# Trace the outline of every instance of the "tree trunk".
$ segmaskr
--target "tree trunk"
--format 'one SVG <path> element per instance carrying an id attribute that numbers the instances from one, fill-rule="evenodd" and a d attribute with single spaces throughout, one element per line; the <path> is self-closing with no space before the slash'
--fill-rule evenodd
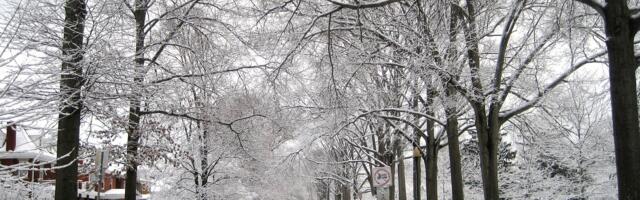
<path id="1" fill-rule="evenodd" d="M 342 192 L 342 200 L 351 200 L 351 193 L 350 186 L 348 185 L 342 185 L 341 190 L 342 190 L 341 194 Z"/>
<path id="2" fill-rule="evenodd" d="M 398 163 L 398 182 L 399 200 L 407 200 L 406 189 L 405 170 L 404 157 L 402 151 L 403 147 L 398 147 L 396 153 L 397 156 L 399 160 Z"/>
<path id="3" fill-rule="evenodd" d="M 421 187 L 421 168 L 420 159 L 421 159 L 420 155 L 414 155 L 413 160 L 413 199 L 421 199 L 421 195 L 420 192 L 422 188 Z M 418 141 L 420 140 L 415 140 Z"/>
<path id="4" fill-rule="evenodd" d="M 438 181 L 437 176 L 438 169 L 437 165 L 438 149 L 432 147 L 433 142 L 428 139 L 429 145 L 428 143 L 426 155 L 424 161 L 426 168 L 426 192 L 427 200 L 438 200 L 437 181 Z"/>
<path id="5" fill-rule="evenodd" d="M 369 178 L 368 176 L 369 184 L 371 189 L 371 193 L 373 196 L 377 195 L 377 191 L 376 187 L 373 186 L 373 178 L 371 173 L 373 173 L 373 168 L 374 168 L 373 164 L 370 164 L 369 167 Z M 377 147 L 376 144 L 376 136 L 377 135 L 373 134 L 371 136 L 372 146 L 373 150 L 379 152 Z M 373 130 L 373 126 L 371 126 L 372 131 Z"/>
<path id="6" fill-rule="evenodd" d="M 462 175 L 461 158 L 458 137 L 458 125 L 457 112 L 454 106 L 449 106 L 445 112 L 447 116 L 447 120 L 446 131 L 448 139 L 448 146 L 450 162 L 451 174 L 452 200 L 464 200 L 463 182 Z M 446 92 L 447 99 L 451 100 L 451 97 L 455 95 L 455 88 L 450 85 L 446 88 Z"/>
<path id="7" fill-rule="evenodd" d="M 127 136 L 127 168 L 125 190 L 125 200 L 136 200 L 137 174 L 137 160 L 140 135 L 141 134 L 139 129 L 140 125 L 141 105 L 142 86 L 144 79 L 144 44 L 145 36 L 144 29 L 146 21 L 147 0 L 135 0 L 135 6 L 134 15 L 136 26 L 136 41 L 135 48 L 136 52 L 135 59 L 135 64 L 134 83 L 130 100 L 130 104 L 128 120 Z"/>
<path id="8" fill-rule="evenodd" d="M 206 125 L 201 127 L 202 131 L 203 129 L 200 139 L 201 144 L 200 145 L 200 159 L 201 163 L 200 170 L 200 181 L 198 186 L 201 190 L 200 192 L 199 200 L 207 200 L 208 198 L 206 191 L 206 188 L 208 184 L 208 179 L 210 175 L 207 170 L 209 166 L 208 159 L 208 145 L 207 147 L 208 135 L 207 127 Z"/>
<path id="9" fill-rule="evenodd" d="M 490 109 L 491 115 L 487 116 L 482 84 L 480 76 L 480 61 L 478 40 L 476 30 L 474 0 L 466 0 L 466 4 L 468 16 L 467 25 L 465 29 L 465 41 L 467 49 L 468 61 L 471 77 L 473 95 L 470 100 L 471 104 L 473 108 L 476 121 L 475 122 L 476 127 L 480 154 L 481 170 L 483 185 L 484 198 L 487 200 L 495 200 L 499 199 L 498 175 L 497 170 L 497 163 L 498 145 L 499 138 L 498 132 L 500 124 L 497 118 L 497 110 L 500 107 L 492 105 Z"/>
<path id="10" fill-rule="evenodd" d="M 630 11 L 627 6 L 627 1 L 619 0 L 608 0 L 604 9 L 605 29 L 608 40 L 606 42 L 609 60 L 609 68 L 610 90 L 612 110 L 613 128 L 618 183 L 619 199 L 629 200 L 634 199 L 640 199 L 640 138 L 636 90 L 636 62 L 634 52 L 634 45 L 633 40 L 636 30 L 632 30 Z"/>
<path id="11" fill-rule="evenodd" d="M 395 156 L 394 152 L 395 144 L 392 144 L 390 139 L 393 133 L 388 130 L 385 126 L 378 126 L 376 132 L 378 140 L 378 147 L 377 152 L 378 150 L 379 159 L 391 168 L 391 185 L 389 188 L 389 199 L 393 200 L 395 195 L 395 183 L 394 185 L 395 179 L 395 165 L 394 160 Z"/>
<path id="12" fill-rule="evenodd" d="M 437 163 L 438 155 L 438 142 L 435 137 L 435 124 L 433 120 L 428 119 L 427 124 L 427 151 L 424 160 L 426 168 L 426 192 L 427 200 L 438 200 L 437 177 L 438 167 Z M 428 106 L 431 106 L 433 102 L 433 98 L 434 94 L 429 90 L 429 95 L 427 98 L 427 102 Z M 434 113 L 431 108 L 427 107 L 426 110 L 426 114 L 432 116 Z"/>
<path id="13" fill-rule="evenodd" d="M 486 117 L 484 108 L 474 107 L 476 118 L 475 126 L 476 125 L 480 157 L 481 168 L 481 172 L 483 184 L 484 195 L 485 199 L 499 199 L 498 171 L 497 173 L 498 146 L 499 138 L 495 137 L 498 135 L 498 129 L 490 129 L 488 125 L 488 117 Z"/>
<path id="14" fill-rule="evenodd" d="M 56 168 L 56 180 L 55 199 L 60 200 L 77 199 L 77 177 L 78 165 L 77 160 L 79 147 L 79 136 L 81 121 L 81 113 L 83 105 L 82 100 L 81 91 L 84 81 L 82 76 L 83 46 L 83 36 L 86 13 L 86 3 L 82 0 L 67 0 L 65 3 L 65 25 L 63 31 L 62 51 L 63 57 L 61 69 L 60 91 L 61 107 L 61 112 L 58 117 L 57 156 L 58 160 L 55 165 L 61 168 Z"/>
<path id="15" fill-rule="evenodd" d="M 326 195 L 326 200 L 330 200 L 331 194 L 331 185 L 329 182 L 326 186 L 325 197 Z"/>
<path id="16" fill-rule="evenodd" d="M 391 184 L 389 188 L 389 199 L 391 200 L 395 200 L 395 192 L 396 182 L 395 184 L 396 178 L 396 165 L 394 161 L 393 163 L 393 157 L 396 157 L 392 155 L 390 164 L 391 172 Z"/>
<path id="17" fill-rule="evenodd" d="M 194 141 L 198 144 L 198 149 L 199 153 L 198 158 L 200 165 L 199 169 L 195 175 L 195 180 L 200 180 L 196 182 L 196 186 L 198 193 L 197 198 L 200 200 L 207 200 L 208 198 L 206 191 L 206 187 L 208 183 L 208 179 L 210 175 L 207 169 L 209 167 L 208 156 L 209 153 L 208 148 L 209 133 L 208 129 L 209 125 L 207 122 L 201 121 L 197 123 L 198 141 Z M 200 99 L 196 90 L 192 90 L 196 107 L 205 108 L 204 104 L 205 100 Z M 202 96 L 207 97 L 208 96 L 206 91 L 201 91 Z M 203 119 L 207 119 L 205 115 L 199 117 Z"/>
<path id="18" fill-rule="evenodd" d="M 421 167 L 420 160 L 422 155 L 420 153 L 420 144 L 421 138 L 419 130 L 413 130 L 413 138 L 414 142 L 412 143 L 413 151 L 413 199 L 417 200 L 421 200 Z M 412 97 L 411 106 L 413 110 L 418 110 L 420 94 L 417 90 L 418 86 L 417 80 L 413 85 L 411 92 L 412 92 Z M 414 124 L 419 124 L 420 122 L 418 117 L 414 117 Z"/>
<path id="19" fill-rule="evenodd" d="M 459 73 L 455 66 L 449 65 L 449 70 L 452 75 L 446 83 L 445 94 L 446 103 L 445 104 L 445 113 L 447 118 L 446 127 L 446 132 L 448 140 L 448 145 L 451 175 L 452 199 L 455 200 L 463 200 L 464 196 L 462 172 L 461 159 L 458 136 L 458 121 L 456 100 L 457 92 L 452 80 L 459 80 Z M 453 6 L 455 4 L 450 4 L 450 13 L 451 19 L 449 23 L 449 40 L 450 44 L 455 44 L 459 26 L 458 22 L 459 14 Z M 448 62 L 455 63 L 455 61 L 458 57 L 458 53 L 456 48 L 454 45 L 450 45 L 446 54 Z"/>

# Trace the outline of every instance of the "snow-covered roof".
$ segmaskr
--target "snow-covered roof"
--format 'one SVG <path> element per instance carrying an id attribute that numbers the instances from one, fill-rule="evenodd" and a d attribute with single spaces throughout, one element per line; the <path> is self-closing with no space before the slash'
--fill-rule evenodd
<path id="1" fill-rule="evenodd" d="M 56 156 L 50 153 L 43 150 L 34 143 L 31 138 L 26 132 L 22 131 L 16 131 L 16 146 L 14 151 L 6 152 L 6 141 L 5 143 L 6 134 L 4 131 L 2 134 L 2 146 L 0 146 L 0 159 L 32 159 L 35 161 L 50 162 L 55 160 Z"/>
<path id="2" fill-rule="evenodd" d="M 55 160 L 56 156 L 52 154 L 40 150 L 36 150 L 34 151 L 18 151 L 12 152 L 0 151 L 0 159 L 32 159 L 35 161 L 39 161 L 50 162 Z"/>
<path id="3" fill-rule="evenodd" d="M 100 196 L 101 199 L 123 199 L 125 194 L 125 189 L 111 189 L 101 193 Z M 92 191 L 82 190 L 78 190 L 79 195 L 82 197 L 96 198 L 97 194 L 97 192 L 90 190 Z M 145 200 L 150 198 L 150 194 L 137 194 L 135 199 L 141 200 Z"/>

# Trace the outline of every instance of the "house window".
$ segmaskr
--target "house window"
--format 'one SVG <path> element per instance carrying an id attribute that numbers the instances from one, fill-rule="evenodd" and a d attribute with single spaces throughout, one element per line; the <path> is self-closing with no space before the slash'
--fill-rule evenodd
<path id="1" fill-rule="evenodd" d="M 28 172 L 27 170 L 18 170 L 18 177 L 25 178 L 27 176 Z"/>

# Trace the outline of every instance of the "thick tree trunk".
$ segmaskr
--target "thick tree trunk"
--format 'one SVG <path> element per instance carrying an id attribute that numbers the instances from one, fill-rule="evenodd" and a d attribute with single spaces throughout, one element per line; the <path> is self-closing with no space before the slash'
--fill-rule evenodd
<path id="1" fill-rule="evenodd" d="M 77 197 L 77 160 L 79 144 L 79 128 L 81 124 L 81 113 L 83 105 L 81 94 L 81 88 L 83 84 L 82 71 L 83 49 L 83 40 L 84 24 L 86 13 L 86 5 L 84 1 L 80 0 L 70 0 L 65 3 L 65 20 L 64 35 L 62 47 L 64 58 L 61 70 L 60 96 L 61 102 L 61 114 L 59 114 L 57 148 L 57 156 L 59 159 L 56 165 L 62 168 L 56 169 L 56 182 L 55 199 L 69 199 Z"/>
<path id="2" fill-rule="evenodd" d="M 425 179 L 426 185 L 426 194 L 427 200 L 438 200 L 437 178 L 437 174 L 438 170 L 437 163 L 438 152 L 437 148 L 431 147 L 433 143 L 428 140 L 429 143 L 427 147 L 426 155 L 424 161 L 426 168 L 426 175 Z"/>
<path id="3" fill-rule="evenodd" d="M 425 178 L 426 188 L 426 194 L 427 200 L 437 200 L 438 195 L 437 188 L 437 174 L 438 170 L 437 165 L 437 158 L 438 154 L 437 150 L 433 150 L 432 148 L 428 148 L 425 158 L 423 160 L 425 164 L 426 168 L 426 174 Z"/>
<path id="4" fill-rule="evenodd" d="M 413 130 L 413 138 L 414 142 L 412 143 L 413 151 L 413 199 L 417 200 L 421 200 L 421 160 L 422 154 L 421 156 L 420 146 L 421 138 L 419 130 Z M 418 83 L 417 79 L 413 84 L 414 84 L 411 91 L 412 93 L 412 97 L 411 106 L 413 110 L 418 110 L 419 105 L 419 101 L 420 95 L 418 91 Z M 420 121 L 418 117 L 414 117 L 414 124 L 420 124 Z"/>
<path id="5" fill-rule="evenodd" d="M 422 188 L 421 187 L 421 163 L 420 165 L 421 159 L 421 155 L 414 155 L 413 162 L 413 199 L 421 199 L 421 196 L 420 192 Z M 420 141 L 418 140 L 417 140 L 415 141 Z"/>
<path id="6" fill-rule="evenodd" d="M 619 0 L 608 0 L 607 4 L 604 8 L 605 28 L 606 33 L 609 62 L 610 89 L 612 110 L 613 129 L 615 148 L 618 183 L 619 199 L 629 200 L 634 199 L 640 199 L 640 138 L 636 89 L 636 62 L 634 52 L 634 46 L 633 39 L 636 32 L 632 28 L 630 12 L 627 6 L 627 1 Z"/>
<path id="7" fill-rule="evenodd" d="M 497 117 L 498 106 L 492 105 L 490 109 L 491 115 L 488 116 L 485 108 L 485 104 L 482 82 L 480 76 L 480 61 L 478 39 L 476 31 L 474 0 L 466 0 L 467 13 L 468 15 L 467 25 L 465 29 L 465 40 L 467 51 L 468 64 L 470 69 L 473 95 L 470 100 L 472 106 L 474 110 L 475 120 L 480 154 L 481 170 L 483 185 L 484 198 L 487 200 L 495 200 L 499 199 L 498 175 L 497 168 L 497 160 L 499 136 L 498 131 L 500 127 L 500 123 Z"/>
<path id="8" fill-rule="evenodd" d="M 488 125 L 488 118 L 486 117 L 484 108 L 474 108 L 476 117 L 476 125 L 480 157 L 481 169 L 483 184 L 484 195 L 485 199 L 499 199 L 498 171 L 497 173 L 498 146 L 499 138 L 497 138 L 498 133 L 498 129 L 490 129 Z"/>
<path id="9" fill-rule="evenodd" d="M 407 200 L 406 187 L 405 169 L 404 158 L 402 151 L 403 147 L 398 147 L 396 153 L 398 159 L 398 182 L 399 200 Z"/>
<path id="10" fill-rule="evenodd" d="M 391 184 L 389 188 L 389 199 L 391 200 L 395 200 L 395 196 L 396 178 L 396 174 L 397 170 L 395 162 L 393 161 L 393 157 L 396 157 L 392 155 L 390 163 L 391 173 Z"/>
<path id="11" fill-rule="evenodd" d="M 351 190 L 349 185 L 342 185 L 341 190 L 342 196 L 342 200 L 351 200 Z"/>
<path id="12" fill-rule="evenodd" d="M 459 145 L 458 134 L 458 118 L 455 107 L 448 107 L 445 112 L 447 116 L 447 120 L 446 131 L 448 139 L 448 145 L 451 174 L 452 200 L 464 200 L 463 181 L 462 176 L 461 157 Z M 447 99 L 451 99 L 451 97 L 455 95 L 455 88 L 452 86 L 447 86 L 446 93 Z"/>
<path id="13" fill-rule="evenodd" d="M 426 129 L 427 131 L 427 150 L 426 155 L 424 159 L 426 170 L 426 192 L 427 200 L 437 200 L 438 198 L 437 180 L 438 164 L 438 142 L 435 137 L 435 124 L 433 120 L 428 120 Z M 429 90 L 429 95 L 427 98 L 427 104 L 430 106 L 433 102 L 433 98 L 434 94 Z M 431 108 L 426 108 L 426 114 L 432 116 L 434 113 Z"/>
<path id="14" fill-rule="evenodd" d="M 389 199 L 393 200 L 395 195 L 394 183 L 395 181 L 395 170 L 393 146 L 391 143 L 390 137 L 392 133 L 388 131 L 384 126 L 379 126 L 376 131 L 377 136 L 378 140 L 378 150 L 379 160 L 383 161 L 385 164 L 391 168 L 391 185 L 389 188 Z"/>
<path id="15" fill-rule="evenodd" d="M 139 125 L 140 119 L 139 115 L 140 107 L 140 101 L 137 102 L 130 102 L 133 103 L 137 103 L 137 106 L 130 108 L 129 121 L 128 135 L 127 140 L 127 166 L 126 173 L 125 196 L 126 200 L 136 200 L 137 174 L 137 167 L 138 165 L 137 160 L 139 140 Z"/>
<path id="16" fill-rule="evenodd" d="M 130 100 L 130 104 L 128 120 L 127 136 L 127 163 L 125 191 L 125 200 L 136 200 L 137 174 L 137 162 L 139 141 L 141 132 L 139 130 L 141 118 L 141 100 L 142 86 L 144 79 L 144 43 L 145 37 L 144 28 L 146 21 L 147 0 L 135 0 L 135 6 L 134 15 L 136 26 L 136 42 L 135 47 L 136 51 L 135 60 L 135 68 L 133 88 Z"/>
<path id="17" fill-rule="evenodd" d="M 460 150 L 458 136 L 458 121 L 456 100 L 457 92 L 452 80 L 457 80 L 459 79 L 458 75 L 459 73 L 455 66 L 449 64 L 449 69 L 450 73 L 455 75 L 449 77 L 450 80 L 446 82 L 445 95 L 446 102 L 445 107 L 445 113 L 447 118 L 446 125 L 446 132 L 448 140 L 448 145 L 451 175 L 452 199 L 455 200 L 464 200 L 463 182 Z M 456 44 L 459 26 L 458 22 L 459 14 L 454 7 L 454 4 L 450 4 L 450 15 L 451 19 L 449 23 L 449 40 L 450 44 Z M 455 61 L 458 57 L 458 53 L 456 48 L 454 45 L 450 45 L 446 54 L 448 62 L 455 63 Z"/>
<path id="18" fill-rule="evenodd" d="M 60 200 L 77 199 L 77 177 L 78 165 L 77 160 L 79 147 L 79 136 L 81 121 L 81 113 L 83 105 L 81 91 L 84 81 L 82 76 L 83 46 L 83 36 L 86 13 L 86 3 L 82 0 L 67 0 L 65 3 L 65 25 L 63 31 L 63 42 L 62 46 L 63 60 L 61 71 L 60 89 L 61 109 L 58 119 L 57 154 L 58 160 L 55 165 L 61 168 L 56 169 L 56 182 L 55 199 Z"/>
<path id="19" fill-rule="evenodd" d="M 320 200 L 329 200 L 330 198 L 330 189 L 328 185 L 323 181 L 319 181 L 321 182 L 315 184 L 317 185 L 316 187 L 317 199 Z"/>
<path id="20" fill-rule="evenodd" d="M 208 184 L 209 173 L 207 171 L 208 165 L 209 167 L 208 156 L 208 148 L 207 144 L 208 138 L 208 131 L 206 130 L 207 126 L 205 125 L 200 127 L 203 129 L 201 137 L 199 138 L 201 143 L 199 147 L 200 149 L 200 176 L 199 178 L 200 180 L 197 186 L 201 189 L 200 193 L 199 197 L 198 195 L 199 200 L 207 200 L 208 198 L 206 191 L 206 188 Z"/>

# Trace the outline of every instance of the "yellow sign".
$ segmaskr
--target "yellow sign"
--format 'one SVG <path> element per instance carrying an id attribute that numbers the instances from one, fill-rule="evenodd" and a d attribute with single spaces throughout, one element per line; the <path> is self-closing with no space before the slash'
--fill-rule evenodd
<path id="1" fill-rule="evenodd" d="M 416 157 L 422 157 L 421 152 L 419 148 L 420 147 L 414 147 L 413 152 L 413 156 Z"/>

